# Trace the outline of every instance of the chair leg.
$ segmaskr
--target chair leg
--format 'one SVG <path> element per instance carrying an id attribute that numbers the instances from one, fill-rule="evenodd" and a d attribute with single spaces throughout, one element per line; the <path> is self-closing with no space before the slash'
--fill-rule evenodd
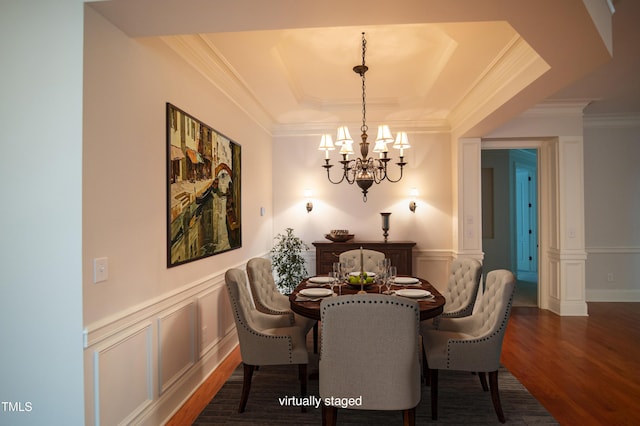
<path id="1" fill-rule="evenodd" d="M 335 426 L 337 422 L 337 407 L 333 406 L 329 406 L 322 403 L 322 426 Z"/>
<path id="2" fill-rule="evenodd" d="M 503 412 L 499 395 L 498 380 L 498 371 L 489 372 L 489 383 L 491 391 L 491 396 L 495 411 L 500 422 L 505 424 L 505 417 Z"/>
<path id="3" fill-rule="evenodd" d="M 415 406 L 414 408 L 403 410 L 403 422 L 404 426 L 415 426 Z"/>
<path id="4" fill-rule="evenodd" d="M 423 371 L 423 375 L 426 386 L 430 386 L 430 381 L 428 363 L 426 356 L 426 352 L 424 348 L 424 346 L 422 346 L 422 351 Z"/>
<path id="5" fill-rule="evenodd" d="M 316 322 L 313 327 L 313 348 L 314 354 L 317 354 L 318 352 L 318 322 Z"/>
<path id="6" fill-rule="evenodd" d="M 430 376 L 431 396 L 431 403 L 432 419 L 437 421 L 437 412 L 438 390 L 438 369 L 430 369 L 429 372 Z"/>
<path id="7" fill-rule="evenodd" d="M 252 376 L 255 366 L 246 364 L 243 363 L 244 371 L 243 385 L 242 390 L 240 403 L 238 413 L 243 413 L 245 409 L 249 394 L 251 385 Z"/>
<path id="8" fill-rule="evenodd" d="M 301 398 L 305 398 L 307 394 L 307 364 L 299 364 L 299 377 L 301 389 Z M 301 409 L 302 412 L 306 412 L 306 408 L 304 404 L 303 406 L 302 404 Z"/>
<path id="9" fill-rule="evenodd" d="M 488 391 L 489 389 L 487 383 L 486 376 L 485 372 L 480 372 L 476 373 L 478 374 L 483 391 Z"/>

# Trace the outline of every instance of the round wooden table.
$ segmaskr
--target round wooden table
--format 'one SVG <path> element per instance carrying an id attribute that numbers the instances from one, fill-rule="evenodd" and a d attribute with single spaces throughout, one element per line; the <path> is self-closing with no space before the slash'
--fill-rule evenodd
<path id="1" fill-rule="evenodd" d="M 430 292 L 434 297 L 430 299 L 424 300 L 417 299 L 420 306 L 420 321 L 436 317 L 442 313 L 445 302 L 445 298 L 429 283 L 426 280 L 418 278 L 420 281 L 420 286 L 414 285 L 409 286 L 401 285 L 393 285 L 391 289 L 396 290 L 403 288 L 421 288 Z M 289 299 L 292 311 L 306 317 L 318 320 L 321 320 L 320 307 L 321 300 L 297 300 L 299 291 L 306 288 L 316 288 L 321 287 L 328 288 L 330 285 L 321 285 L 315 284 L 309 285 L 308 279 L 304 279 L 294 290 L 289 297 Z M 356 294 L 360 289 L 360 285 L 356 286 L 348 284 L 343 284 L 341 290 L 341 295 Z M 376 283 L 363 288 L 369 293 L 379 293 L 379 287 Z M 337 295 L 339 291 L 337 284 L 334 288 L 334 291 Z M 388 297 L 401 297 L 403 296 L 392 295 Z"/>

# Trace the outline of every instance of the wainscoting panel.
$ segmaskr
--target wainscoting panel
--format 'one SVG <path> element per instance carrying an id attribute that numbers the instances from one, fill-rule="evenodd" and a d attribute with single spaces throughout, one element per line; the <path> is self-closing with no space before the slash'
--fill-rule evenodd
<path id="1" fill-rule="evenodd" d="M 204 294 L 198 298 L 200 335 L 200 356 L 202 357 L 222 340 L 226 336 L 233 331 L 235 326 L 227 291 L 224 286 L 219 286 Z"/>
<path id="2" fill-rule="evenodd" d="M 194 364 L 196 351 L 195 346 L 195 302 L 191 302 L 174 309 L 158 317 L 158 361 L 159 393 L 162 394 L 169 387 L 188 369 Z"/>
<path id="3" fill-rule="evenodd" d="M 85 337 L 85 421 L 88 426 L 130 424 L 154 426 L 166 423 L 173 414 L 206 379 L 237 345 L 237 335 L 224 281 L 224 270 L 162 296 L 86 326 Z M 229 267 L 245 268 L 243 264 Z"/>
<path id="4" fill-rule="evenodd" d="M 413 266 L 414 273 L 417 277 L 424 278 L 440 291 L 444 291 L 447 286 L 450 265 L 454 257 L 452 251 L 440 250 L 414 250 L 413 253 L 414 268 Z"/>
<path id="5" fill-rule="evenodd" d="M 600 302 L 640 302 L 640 247 L 588 247 L 587 252 L 586 273 L 587 301 Z"/>
<path id="6" fill-rule="evenodd" d="M 114 340 L 103 345 L 96 347 L 93 353 L 94 387 L 94 407 L 95 425 L 112 425 L 126 423 L 147 407 L 153 400 L 151 360 L 152 340 L 152 324 L 147 322 Z"/>

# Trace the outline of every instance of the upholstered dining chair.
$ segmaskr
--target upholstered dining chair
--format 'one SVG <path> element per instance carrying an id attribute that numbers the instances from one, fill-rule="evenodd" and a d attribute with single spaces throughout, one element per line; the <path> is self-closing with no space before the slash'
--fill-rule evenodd
<path id="1" fill-rule="evenodd" d="M 355 266 L 354 271 L 358 272 L 362 269 L 362 270 L 367 272 L 376 271 L 378 262 L 379 260 L 383 260 L 385 258 L 385 254 L 381 252 L 373 250 L 367 249 L 362 249 L 362 254 L 364 266 L 365 267 L 361 268 L 360 262 L 361 256 L 361 249 L 355 249 L 342 252 L 339 256 L 339 261 L 341 262 L 346 259 L 354 259 L 354 264 Z"/>
<path id="2" fill-rule="evenodd" d="M 487 390 L 485 373 L 489 373 L 489 385 L 495 411 L 500 422 L 504 423 L 505 419 L 499 397 L 498 374 L 502 344 L 511 309 L 516 280 L 513 274 L 507 270 L 495 270 L 488 273 L 485 284 L 485 288 L 476 311 L 470 316 L 458 318 L 443 318 L 438 325 L 438 329 L 424 330 L 422 334 L 424 347 L 426 352 L 427 366 L 430 377 L 432 418 L 437 420 L 438 378 L 438 370 L 453 370 L 475 372 L 479 374 L 484 390 Z"/>
<path id="3" fill-rule="evenodd" d="M 322 425 L 336 425 L 337 407 L 368 410 L 403 410 L 405 425 L 415 425 L 415 408 L 421 399 L 419 356 L 420 352 L 418 331 L 420 310 L 417 302 L 410 299 L 374 294 L 325 298 L 321 303 L 321 337 L 319 371 L 319 394 L 323 402 L 322 413 Z M 354 397 L 352 406 L 343 403 Z"/>
<path id="4" fill-rule="evenodd" d="M 448 281 L 446 290 L 442 294 L 445 298 L 446 302 L 442 314 L 432 320 L 421 321 L 421 335 L 424 335 L 425 331 L 430 329 L 437 328 L 438 322 L 443 318 L 455 318 L 468 316 L 472 314 L 476 301 L 481 281 L 482 271 L 482 265 L 478 260 L 471 258 L 457 258 L 450 265 Z M 429 377 L 425 372 L 425 380 L 428 385 Z M 423 365 L 425 362 L 425 353 L 423 350 Z"/>
<path id="5" fill-rule="evenodd" d="M 229 269 L 225 275 L 225 279 L 236 326 L 244 372 L 242 392 L 238 412 L 244 412 L 250 391 L 252 376 L 256 366 L 291 364 L 297 364 L 299 369 L 299 379 L 301 383 L 301 396 L 306 397 L 308 355 L 304 330 L 300 327 L 292 325 L 292 317 L 288 315 L 278 315 L 266 314 L 255 309 L 252 304 L 244 271 L 237 269 Z"/>
<path id="6" fill-rule="evenodd" d="M 268 314 L 277 315 L 288 315 L 292 316 L 294 325 L 301 327 L 306 335 L 311 328 L 314 328 L 313 338 L 314 346 L 314 352 L 317 353 L 318 332 L 317 325 L 317 321 L 297 314 L 291 311 L 289 299 L 278 290 L 274 280 L 271 261 L 264 258 L 252 258 L 247 263 L 247 273 L 254 303 L 258 311 Z"/>

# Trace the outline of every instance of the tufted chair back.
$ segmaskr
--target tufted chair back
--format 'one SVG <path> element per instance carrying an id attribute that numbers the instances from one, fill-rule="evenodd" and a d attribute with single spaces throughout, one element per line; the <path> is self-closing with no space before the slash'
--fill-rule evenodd
<path id="1" fill-rule="evenodd" d="M 512 304 L 512 300 L 516 282 L 514 275 L 509 270 L 495 270 L 490 272 L 487 276 L 485 284 L 485 290 L 481 297 L 481 302 L 476 315 L 480 324 L 473 334 L 475 336 L 488 336 L 495 335 L 501 345 L 504 335 Z M 499 353 L 498 358 L 496 362 L 499 363 Z"/>
<path id="2" fill-rule="evenodd" d="M 363 259 L 364 267 L 361 269 L 366 272 L 375 272 L 377 268 L 378 261 L 385 258 L 385 254 L 374 250 L 364 249 L 362 251 L 363 255 Z M 339 257 L 340 263 L 345 259 L 351 258 L 354 259 L 355 267 L 354 271 L 358 272 L 361 270 L 360 263 L 360 249 L 356 249 L 347 251 L 341 253 Z"/>
<path id="3" fill-rule="evenodd" d="M 502 343 L 510 312 L 516 281 L 514 275 L 509 270 L 494 270 L 487 275 L 485 291 L 481 297 L 478 309 L 470 316 L 459 318 L 444 318 L 440 321 L 438 330 L 429 330 L 423 331 L 424 343 L 430 368 L 459 370 L 476 372 L 498 370 Z M 441 352 L 437 353 L 433 347 L 440 347 Z"/>
<path id="4" fill-rule="evenodd" d="M 258 311 L 271 314 L 280 314 L 291 313 L 288 298 L 280 293 L 275 283 L 270 260 L 263 258 L 252 258 L 247 263 L 247 273 L 255 306 Z"/>
<path id="5" fill-rule="evenodd" d="M 505 419 L 501 406 L 498 389 L 497 375 L 500 364 L 500 357 L 502 344 L 510 314 L 516 281 L 513 273 L 507 270 L 495 270 L 487 274 L 485 288 L 476 311 L 472 315 L 458 318 L 442 318 L 437 329 L 422 330 L 423 341 L 430 376 L 432 409 L 432 419 L 437 419 L 437 390 L 438 370 L 444 369 L 477 372 L 485 390 L 487 386 L 485 373 L 489 373 L 492 400 L 499 420 L 504 423 Z"/>
<path id="6" fill-rule="evenodd" d="M 421 397 L 418 329 L 419 325 L 419 304 L 413 300 L 376 294 L 352 295 L 324 299 L 321 304 L 321 323 L 322 333 L 320 357 L 319 393 L 322 400 L 332 396 L 337 398 L 361 397 L 361 405 L 348 407 L 354 409 L 393 410 L 412 410 L 419 402 Z"/>
<path id="7" fill-rule="evenodd" d="M 443 294 L 446 301 L 442 317 L 464 317 L 472 314 L 479 289 L 482 272 L 482 265 L 478 260 L 470 258 L 458 258 L 453 261 L 451 265 L 447 288 Z"/>
<path id="8" fill-rule="evenodd" d="M 242 359 L 244 363 L 252 365 L 306 364 L 308 360 L 304 331 L 299 327 L 292 326 L 293 322 L 291 315 L 271 315 L 257 311 L 253 306 L 247 285 L 244 271 L 237 269 L 231 269 L 226 272 L 225 277 L 226 282 L 239 340 Z"/>

